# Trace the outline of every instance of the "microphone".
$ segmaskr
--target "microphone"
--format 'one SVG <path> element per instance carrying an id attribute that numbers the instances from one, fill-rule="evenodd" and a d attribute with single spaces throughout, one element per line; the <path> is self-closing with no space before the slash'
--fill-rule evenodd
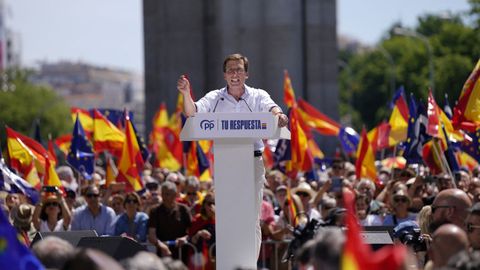
<path id="1" fill-rule="evenodd" d="M 250 112 L 253 112 L 248 104 L 245 99 L 241 98 L 239 99 L 242 100 L 243 100 L 247 106 Z"/>
<path id="2" fill-rule="evenodd" d="M 224 98 L 222 97 L 219 99 L 218 99 L 214 107 L 213 112 L 215 112 L 218 104 L 221 99 L 223 102 Z"/>

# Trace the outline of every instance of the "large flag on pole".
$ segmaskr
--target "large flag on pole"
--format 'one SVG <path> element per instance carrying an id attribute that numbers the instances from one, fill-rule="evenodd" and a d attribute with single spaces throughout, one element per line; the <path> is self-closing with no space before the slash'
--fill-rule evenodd
<path id="1" fill-rule="evenodd" d="M 357 179 L 364 177 L 376 182 L 377 176 L 375 164 L 375 158 L 372 147 L 368 139 L 367 134 L 365 128 L 363 128 L 359 145 L 357 151 L 357 158 L 355 166 L 356 170 L 356 175 Z"/>
<path id="2" fill-rule="evenodd" d="M 103 151 L 107 150 L 116 156 L 120 156 L 125 139 L 125 134 L 121 131 L 112 123 L 98 111 L 99 110 L 94 109 L 94 132 L 93 136 L 94 146 L 95 153 L 99 153 Z"/>
<path id="3" fill-rule="evenodd" d="M 140 177 L 142 168 L 138 162 L 138 160 L 142 160 L 140 149 L 131 123 L 129 118 L 127 115 L 125 123 L 126 122 L 125 132 L 126 138 L 125 142 L 123 146 L 122 153 L 118 165 L 118 171 L 117 182 L 126 182 L 128 191 L 138 191 L 143 188 L 143 184 Z"/>
<path id="4" fill-rule="evenodd" d="M 466 130 L 470 132 L 474 132 L 476 128 L 480 125 L 480 60 L 479 60 L 464 85 L 457 103 L 453 111 L 453 123 L 456 128 L 460 128 Z"/>
<path id="5" fill-rule="evenodd" d="M 397 91 L 394 96 L 391 103 L 392 111 L 389 122 L 391 128 L 389 134 L 390 141 L 389 146 L 393 146 L 401 142 L 405 141 L 407 137 L 407 133 L 409 113 L 408 108 L 405 97 L 405 91 L 402 85 Z"/>

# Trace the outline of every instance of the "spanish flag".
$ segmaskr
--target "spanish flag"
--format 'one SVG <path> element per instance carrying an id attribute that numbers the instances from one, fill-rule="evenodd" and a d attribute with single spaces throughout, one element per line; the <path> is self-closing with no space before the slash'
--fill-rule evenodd
<path id="1" fill-rule="evenodd" d="M 375 164 L 375 158 L 373 150 L 371 145 L 368 139 L 367 134 L 365 128 L 362 131 L 361 137 L 357 151 L 357 158 L 355 166 L 356 170 L 356 176 L 358 180 L 362 177 L 365 177 L 373 181 L 377 180 L 377 176 Z"/>
<path id="2" fill-rule="evenodd" d="M 137 163 L 138 160 L 142 160 L 142 158 L 139 145 L 130 119 L 127 114 L 126 119 L 125 135 L 126 139 L 123 145 L 122 153 L 119 162 L 118 167 L 118 171 L 117 182 L 126 182 L 127 186 L 127 191 L 138 191 L 142 189 L 143 185 L 140 178 L 142 168 Z"/>
<path id="3" fill-rule="evenodd" d="M 476 127 L 480 126 L 480 60 L 479 60 L 464 85 L 457 103 L 453 111 L 453 116 L 452 120 L 454 125 L 457 129 L 460 128 L 466 130 L 470 132 L 474 132 Z"/>

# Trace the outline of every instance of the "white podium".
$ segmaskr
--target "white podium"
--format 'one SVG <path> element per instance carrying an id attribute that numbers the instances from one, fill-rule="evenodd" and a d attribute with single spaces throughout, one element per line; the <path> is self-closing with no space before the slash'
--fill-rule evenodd
<path id="1" fill-rule="evenodd" d="M 255 242 L 256 235 L 255 231 L 258 214 L 255 208 L 257 197 L 255 193 L 254 166 L 254 141 L 261 139 L 290 139 L 290 132 L 285 128 L 278 128 L 278 118 L 269 113 L 198 113 L 193 117 L 188 118 L 180 135 L 181 141 L 214 140 L 214 178 L 216 209 L 216 269 L 231 270 L 240 267 L 250 269 L 256 269 L 257 256 Z"/>

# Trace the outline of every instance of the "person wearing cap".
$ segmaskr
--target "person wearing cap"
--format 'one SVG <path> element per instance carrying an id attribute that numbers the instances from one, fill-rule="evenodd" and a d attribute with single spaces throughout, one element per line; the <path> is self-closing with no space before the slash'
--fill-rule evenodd
<path id="1" fill-rule="evenodd" d="M 60 192 L 48 193 L 43 192 L 41 202 L 36 204 L 32 220 L 34 226 L 37 231 L 42 232 L 47 232 L 68 231 L 70 228 L 71 217 L 71 213 L 67 205 L 65 200 Z"/>
<path id="2" fill-rule="evenodd" d="M 474 250 L 480 250 L 480 203 L 476 203 L 469 209 L 469 213 L 465 221 L 466 230 L 470 245 L 470 247 Z"/>
<path id="3" fill-rule="evenodd" d="M 184 98 L 184 112 L 188 118 L 198 113 L 233 112 L 243 113 L 254 112 L 269 112 L 278 118 L 278 127 L 285 127 L 288 123 L 288 116 L 284 114 L 281 108 L 277 105 L 266 91 L 248 86 L 245 83 L 249 76 L 248 70 L 249 66 L 248 58 L 243 55 L 237 53 L 229 55 L 224 59 L 223 66 L 223 76 L 227 85 L 221 89 L 210 91 L 203 97 L 196 102 L 193 101 L 190 91 L 190 83 L 185 75 L 181 75 L 177 82 L 177 88 Z M 260 250 L 261 240 L 261 230 L 259 221 L 261 202 L 263 197 L 262 191 L 265 181 L 265 169 L 262 154 L 265 147 L 262 140 L 259 140 L 254 143 L 254 157 L 255 193 L 256 199 L 255 210 L 257 214 L 256 227 L 256 249 L 257 257 Z"/>
<path id="4" fill-rule="evenodd" d="M 313 207 L 312 206 L 312 201 L 316 194 L 316 193 L 307 182 L 301 182 L 297 187 L 292 189 L 292 193 L 298 195 L 302 203 L 303 208 L 308 217 L 308 220 L 316 219 L 318 221 L 322 221 L 321 216 L 317 209 Z"/>
<path id="5" fill-rule="evenodd" d="M 31 241 L 35 235 L 35 229 L 32 223 L 32 218 L 34 210 L 33 206 L 27 203 L 22 203 L 12 208 L 12 213 L 13 225 L 20 235 L 23 242 L 29 247 Z"/>
<path id="6" fill-rule="evenodd" d="M 407 192 L 406 187 L 404 188 L 399 187 L 398 189 L 394 190 L 393 194 L 391 194 L 390 199 L 391 214 L 386 215 L 383 222 L 383 226 L 397 226 L 399 223 L 410 220 L 415 221 L 416 219 L 416 215 L 412 213 L 409 213 L 408 209 L 411 203 L 410 199 Z"/>

